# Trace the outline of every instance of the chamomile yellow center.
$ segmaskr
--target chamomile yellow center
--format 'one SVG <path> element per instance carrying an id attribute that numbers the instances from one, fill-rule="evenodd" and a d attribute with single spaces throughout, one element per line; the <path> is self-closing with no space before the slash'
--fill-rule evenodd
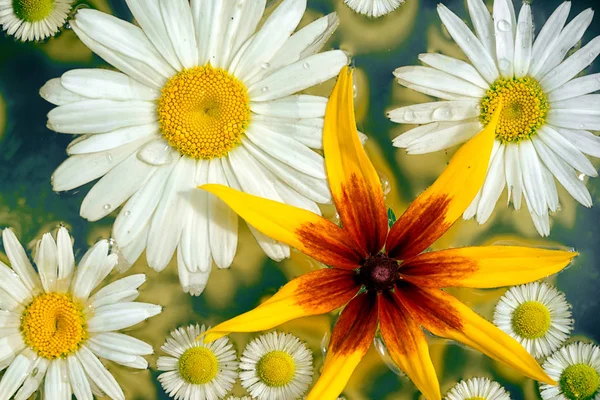
<path id="1" fill-rule="evenodd" d="M 23 21 L 32 22 L 42 21 L 50 15 L 54 7 L 55 0 L 13 0 L 13 9 L 16 16 Z"/>
<path id="2" fill-rule="evenodd" d="M 487 400 L 486 398 L 479 396 L 473 396 L 475 397 L 471 397 L 464 400 Z"/>
<path id="3" fill-rule="evenodd" d="M 24 342 L 41 356 L 48 359 L 53 359 L 74 353 L 87 338 L 87 329 L 82 307 L 74 301 L 70 294 L 54 293 L 46 293 L 36 297 L 24 310 L 21 321 L 21 330 Z"/>
<path id="4" fill-rule="evenodd" d="M 158 105 L 158 114 L 161 133 L 171 146 L 182 154 L 198 159 L 209 159 L 221 157 L 240 144 L 242 137 L 250 121 L 250 112 L 248 91 L 243 83 L 222 69 L 206 65 L 183 70 L 168 80 L 162 90 Z"/>
<path id="5" fill-rule="evenodd" d="M 531 138 L 545 122 L 549 107 L 548 99 L 538 82 L 533 77 L 513 78 L 501 78 L 494 82 L 488 90 L 480 105 L 480 120 L 485 126 L 489 123 L 501 99 L 503 100 L 503 107 L 496 132 L 496 138 L 504 143 L 517 142 Z"/>
<path id="6" fill-rule="evenodd" d="M 515 333 L 523 338 L 534 339 L 544 336 L 550 327 L 551 321 L 550 313 L 547 307 L 543 304 L 537 301 L 528 301 L 518 306 L 515 310 L 512 317 L 512 327 Z"/>
<path id="7" fill-rule="evenodd" d="M 598 392 L 600 388 L 600 377 L 596 369 L 586 364 L 575 364 L 566 368 L 561 375 L 559 384 L 564 395 L 571 400 L 591 400 Z"/>
<path id="8" fill-rule="evenodd" d="M 257 364 L 257 373 L 262 382 L 268 386 L 273 387 L 279 387 L 284 386 L 291 382 L 295 374 L 295 363 L 291 356 L 285 352 L 277 350 L 265 354 L 259 361 Z"/>
<path id="9" fill-rule="evenodd" d="M 184 352 L 184 353 L 179 360 L 179 372 L 183 379 L 188 382 L 197 385 L 205 384 L 211 382 L 216 376 L 218 372 L 218 361 L 215 355 L 210 349 L 203 347 L 192 347 Z"/>

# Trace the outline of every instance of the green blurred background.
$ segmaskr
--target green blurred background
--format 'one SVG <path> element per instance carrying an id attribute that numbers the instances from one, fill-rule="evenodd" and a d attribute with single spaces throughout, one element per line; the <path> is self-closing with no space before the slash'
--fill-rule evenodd
<path id="1" fill-rule="evenodd" d="M 66 156 L 65 150 L 72 136 L 50 132 L 46 127 L 46 113 L 53 107 L 39 97 L 38 90 L 47 81 L 70 69 L 106 66 L 104 62 L 88 50 L 69 29 L 42 43 L 20 43 L 2 34 L 0 38 L 0 228 L 11 226 L 29 251 L 43 233 L 55 229 L 60 222 L 67 226 L 75 238 L 76 257 L 80 257 L 97 239 L 109 237 L 114 215 L 92 224 L 79 217 L 79 205 L 91 185 L 58 195 L 51 190 L 50 175 Z M 341 48 L 351 53 L 357 72 L 357 117 L 360 130 L 369 135 L 368 152 L 389 189 L 386 202 L 399 215 L 410 201 L 436 179 L 453 153 L 444 151 L 422 156 L 409 156 L 391 146 L 391 139 L 411 127 L 395 125 L 387 120 L 385 112 L 397 106 L 433 100 L 426 96 L 404 89 L 393 81 L 392 71 L 398 66 L 418 64 L 418 53 L 439 52 L 460 58 L 465 58 L 439 22 L 435 0 L 409 0 L 396 11 L 381 19 L 371 19 L 355 14 L 339 0 L 308 0 L 308 10 L 301 25 L 336 10 L 340 18 L 340 26 L 327 47 Z M 180 291 L 174 262 L 159 275 L 146 267 L 143 256 L 127 273 L 146 272 L 150 278 L 142 288 L 140 300 L 162 304 L 165 310 L 161 315 L 131 329 L 134 335 L 151 343 L 160 355 L 159 348 L 171 329 L 193 322 L 214 324 L 253 308 L 289 280 L 319 266 L 296 251 L 290 259 L 278 264 L 266 258 L 252 238 L 245 225 L 241 223 L 238 254 L 230 270 L 214 269 L 207 288 L 201 297 L 193 298 Z M 600 179 L 588 183 L 596 207 L 587 209 L 575 203 L 564 191 L 560 192 L 562 210 L 554 216 L 551 236 L 544 240 L 538 237 L 526 210 L 516 211 L 505 207 L 506 193 L 501 199 L 494 215 L 486 225 L 480 226 L 472 221 L 460 221 L 433 248 L 439 248 L 507 242 L 546 246 L 564 246 L 576 248 L 581 254 L 569 269 L 547 280 L 565 292 L 572 306 L 575 322 L 574 339 L 599 341 L 600 333 L 600 267 L 597 260 L 600 256 Z M 513 399 L 539 399 L 536 383 L 523 377 L 474 351 L 451 342 L 431 337 L 431 351 L 444 393 L 461 379 L 483 376 L 496 380 L 509 390 Z M 374 399 L 417 399 L 421 396 L 410 381 L 391 372 L 372 348 L 347 386 L 344 397 L 351 400 Z M 127 399 L 167 399 L 156 379 L 155 357 L 150 357 L 151 370 L 139 372 L 107 363 L 124 389 Z M 304 339 L 314 351 L 316 371 L 322 366 L 321 342 L 335 320 L 335 314 L 293 321 L 280 328 Z M 491 320 L 494 305 L 505 290 L 465 290 L 452 292 L 487 318 Z M 124 0 L 90 0 L 77 5 L 96 8 L 127 20 L 132 19 Z M 534 0 L 532 4 L 537 30 L 559 4 L 559 0 Z M 467 20 L 466 3 L 461 0 L 444 1 L 445 5 Z M 592 0 L 573 0 L 571 17 L 596 3 Z M 231 335 L 239 354 L 254 335 Z M 600 33 L 597 16 L 583 38 L 584 44 Z M 332 87 L 332 81 L 310 91 L 327 95 Z M 585 73 L 599 72 L 600 64 L 597 60 Z M 233 393 L 241 396 L 244 392 L 238 383 Z M 270 6 L 280 1 L 269 1 Z"/>

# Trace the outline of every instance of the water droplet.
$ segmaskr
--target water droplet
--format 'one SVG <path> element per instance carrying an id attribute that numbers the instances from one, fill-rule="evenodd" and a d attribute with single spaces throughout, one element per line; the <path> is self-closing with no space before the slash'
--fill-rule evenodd
<path id="1" fill-rule="evenodd" d="M 505 32 L 509 31 L 511 28 L 511 24 L 506 20 L 502 19 L 497 22 L 497 27 L 499 31 Z"/>
<path id="2" fill-rule="evenodd" d="M 404 114 L 404 119 L 407 121 L 412 121 L 416 118 L 415 113 L 411 110 L 406 110 Z"/>
<path id="3" fill-rule="evenodd" d="M 584 181 L 586 175 L 582 173 L 578 175 L 578 179 L 581 181 Z"/>
<path id="4" fill-rule="evenodd" d="M 321 343 L 321 351 L 323 358 L 325 358 L 327 353 L 328 345 L 329 347 L 330 338 L 330 334 L 327 332 L 326 332 L 323 337 Z"/>
<path id="5" fill-rule="evenodd" d="M 130 215 L 131 215 L 131 211 L 125 211 L 124 216 L 126 216 L 126 217 Z"/>
<path id="6" fill-rule="evenodd" d="M 467 43 L 471 42 L 471 37 L 469 36 L 466 37 L 466 41 Z"/>
<path id="7" fill-rule="evenodd" d="M 357 98 L 358 94 L 357 86 L 355 85 L 353 85 L 353 98 Z"/>
<path id="8" fill-rule="evenodd" d="M 590 52 L 588 56 L 590 59 L 594 59 L 597 55 L 596 53 L 592 52 L 591 54 Z"/>
<path id="9" fill-rule="evenodd" d="M 379 354 L 382 360 L 391 371 L 397 375 L 403 377 L 405 375 L 393 361 L 383 341 L 379 338 L 374 338 L 374 346 Z"/>
<path id="10" fill-rule="evenodd" d="M 264 62 L 260 64 L 261 68 L 264 69 L 268 69 L 270 66 L 271 65 L 267 62 Z"/>
<path id="11" fill-rule="evenodd" d="M 447 106 L 441 106 L 434 110 L 432 115 L 434 120 L 437 121 L 444 121 L 449 120 L 452 115 L 452 110 Z"/>
<path id="12" fill-rule="evenodd" d="M 269 91 L 269 87 L 268 86 L 264 86 L 262 89 L 262 92 L 266 92 L 265 93 Z"/>
<path id="13" fill-rule="evenodd" d="M 499 66 L 501 70 L 505 70 L 510 68 L 511 64 L 512 63 L 508 60 L 506 59 L 503 59 L 499 60 Z"/>
<path id="14" fill-rule="evenodd" d="M 309 69 L 310 68 L 310 64 L 307 62 L 306 61 L 303 65 L 304 70 L 305 69 Z"/>
<path id="15" fill-rule="evenodd" d="M 112 162 L 113 160 L 113 158 L 111 154 L 108 154 L 107 157 L 108 162 Z"/>
<path id="16" fill-rule="evenodd" d="M 65 28 L 68 29 L 72 29 L 71 24 L 67 22 L 65 25 Z"/>
<path id="17" fill-rule="evenodd" d="M 580 124 L 579 125 L 580 130 L 581 129 L 585 129 L 586 127 L 586 125 L 582 123 Z"/>
<path id="18" fill-rule="evenodd" d="M 39 368 L 37 367 L 35 367 L 31 372 L 31 377 L 35 377 L 38 373 L 39 372 Z"/>
<path id="19" fill-rule="evenodd" d="M 104 210 L 109 210 L 111 209 L 111 205 L 110 204 L 106 204 L 103 206 Z"/>

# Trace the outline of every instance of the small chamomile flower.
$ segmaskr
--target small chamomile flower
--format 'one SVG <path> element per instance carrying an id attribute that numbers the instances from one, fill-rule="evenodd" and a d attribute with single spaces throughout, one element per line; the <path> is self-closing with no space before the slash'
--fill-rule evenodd
<path id="1" fill-rule="evenodd" d="M 308 388 L 312 381 L 313 373 L 313 363 L 312 354 L 305 344 L 293 335 L 279 332 L 271 332 L 255 339 L 247 345 L 242 355 L 240 365 L 240 378 L 242 385 L 253 397 L 263 400 L 295 400 L 301 398 Z"/>
<path id="2" fill-rule="evenodd" d="M 369 17 L 377 18 L 387 14 L 397 9 L 405 0 L 344 0 L 345 4 L 353 10 L 358 13 L 366 15 Z"/>
<path id="3" fill-rule="evenodd" d="M 228 338 L 222 338 L 210 343 L 205 344 L 196 338 L 204 334 L 208 328 L 196 324 L 174 330 L 160 349 L 170 356 L 160 356 L 157 362 L 158 370 L 167 372 L 159 375 L 158 379 L 169 396 L 179 400 L 187 400 L 191 399 L 198 400 L 222 398 L 231 390 L 237 377 L 237 368 L 236 353 Z"/>
<path id="4" fill-rule="evenodd" d="M 547 356 L 560 347 L 563 342 L 569 337 L 573 327 L 573 321 L 571 317 L 570 306 L 565 299 L 565 295 L 554 288 L 544 283 L 534 282 L 528 284 L 517 286 L 508 290 L 496 306 L 494 317 L 494 324 L 520 342 L 534 357 L 539 358 Z"/>
<path id="5" fill-rule="evenodd" d="M 0 0 L 0 24 L 7 33 L 22 41 L 42 40 L 57 33 L 60 28 L 64 25 L 72 6 L 73 0 Z"/>
<path id="6" fill-rule="evenodd" d="M 510 400 L 510 396 L 506 390 L 496 382 L 491 381 L 486 378 L 473 378 L 466 381 L 462 381 L 452 388 L 446 395 L 445 400 Z"/>
<path id="7" fill-rule="evenodd" d="M 244 396 L 240 397 L 231 396 L 226 399 L 227 400 L 252 400 L 252 398 L 248 396 Z"/>
<path id="8" fill-rule="evenodd" d="M 555 386 L 544 384 L 540 385 L 541 397 L 545 400 L 600 400 L 600 346 L 580 342 L 576 342 L 562 348 L 545 361 L 543 368 L 550 377 L 560 383 Z"/>

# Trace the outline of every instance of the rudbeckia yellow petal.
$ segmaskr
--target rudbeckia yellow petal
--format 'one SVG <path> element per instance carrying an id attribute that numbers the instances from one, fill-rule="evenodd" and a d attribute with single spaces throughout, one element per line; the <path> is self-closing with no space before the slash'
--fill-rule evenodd
<path id="1" fill-rule="evenodd" d="M 496 128 L 499 118 L 502 104 L 496 110 L 492 119 L 486 128 L 465 144 L 456 152 L 451 161 L 439 178 L 424 192 L 415 200 L 393 226 L 387 239 L 386 247 L 389 254 L 394 258 L 404 259 L 417 255 L 428 247 L 451 227 L 457 219 L 461 217 L 472 201 L 483 184 L 485 179 L 494 141 Z"/>
<path id="2" fill-rule="evenodd" d="M 400 271 L 404 279 L 418 286 L 439 287 L 457 287 L 490 288 L 528 283 L 558 272 L 567 266 L 578 253 L 572 252 L 513 246 L 487 246 L 483 247 L 470 247 L 450 249 L 441 251 L 425 253 L 404 261 Z"/>
<path id="3" fill-rule="evenodd" d="M 332 268 L 314 271 L 292 280 L 284 286 L 271 298 L 254 309 L 215 326 L 206 333 L 204 337 L 205 342 L 213 341 L 232 332 L 255 332 L 270 329 L 283 323 L 300 317 L 327 313 L 348 303 L 356 294 L 361 287 L 356 283 L 354 271 Z"/>
<path id="4" fill-rule="evenodd" d="M 435 335 L 455 340 L 471 347 L 519 371 L 526 376 L 541 382 L 552 384 L 556 384 L 544 371 L 532 356 L 527 352 L 525 348 L 514 339 L 474 312 L 468 307 L 452 296 L 438 289 L 424 288 L 418 288 L 410 284 L 406 284 L 395 292 L 398 297 L 418 323 Z"/>
<path id="5" fill-rule="evenodd" d="M 336 400 L 345 387 L 355 369 L 368 350 L 375 336 L 378 321 L 375 295 L 368 293 L 363 293 L 351 301 L 343 311 L 335 326 L 321 375 L 308 395 L 306 400 Z"/>
<path id="6" fill-rule="evenodd" d="M 222 185 L 209 184 L 199 187 L 219 197 L 222 200 L 251 225 L 268 236 L 296 248 L 302 252 L 327 265 L 342 268 L 352 269 L 357 268 L 362 258 L 355 250 L 356 246 L 349 241 L 345 232 L 335 224 L 309 211 L 274 201 L 262 198 L 238 191 Z"/>
<path id="7" fill-rule="evenodd" d="M 409 314 L 402 304 L 396 299 L 394 294 L 383 294 L 378 297 L 378 305 L 381 334 L 392 359 L 406 374 L 428 400 L 441 400 L 439 382 L 429 352 L 428 344 L 420 326 Z"/>
<path id="8" fill-rule="evenodd" d="M 332 195 L 344 229 L 356 242 L 364 256 L 378 253 L 383 247 L 388 230 L 387 216 L 380 179 L 364 150 L 358 136 L 354 112 L 354 90 L 352 70 L 345 67 L 340 73 L 337 82 L 329 99 L 326 111 L 323 134 L 323 144 L 327 174 Z"/>

